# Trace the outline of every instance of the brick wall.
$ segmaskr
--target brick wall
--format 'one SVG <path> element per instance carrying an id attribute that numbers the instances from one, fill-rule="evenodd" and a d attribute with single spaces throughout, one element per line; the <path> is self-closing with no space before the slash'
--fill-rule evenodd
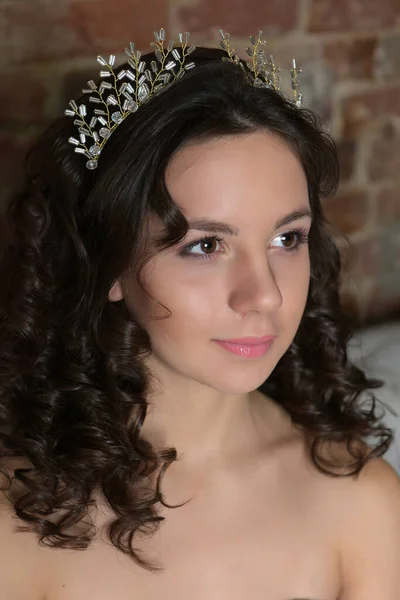
<path id="1" fill-rule="evenodd" d="M 280 64 L 289 64 L 293 55 L 303 67 L 302 85 L 307 105 L 323 115 L 338 142 L 342 172 L 342 181 L 338 197 L 326 201 L 326 211 L 337 233 L 345 264 L 343 293 L 348 311 L 362 323 L 400 313 L 400 0 L 222 0 L 55 0 L 0 0 L 0 198 L 18 179 L 18 165 L 29 142 L 42 127 L 63 111 L 66 104 L 99 69 L 94 57 L 99 53 L 120 52 L 131 39 L 142 49 L 147 48 L 154 29 L 164 26 L 171 36 L 182 30 L 190 30 L 195 44 L 216 44 L 220 26 L 234 35 L 236 48 L 243 53 L 249 34 L 262 28 L 269 38 L 269 47 Z"/>

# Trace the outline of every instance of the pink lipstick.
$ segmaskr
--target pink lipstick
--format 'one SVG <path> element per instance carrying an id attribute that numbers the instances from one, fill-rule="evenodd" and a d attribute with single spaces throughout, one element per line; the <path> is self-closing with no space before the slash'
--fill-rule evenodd
<path id="1" fill-rule="evenodd" d="M 227 340 L 213 340 L 223 348 L 234 354 L 248 358 L 257 358 L 264 355 L 267 352 L 276 336 L 271 336 L 256 337 L 251 337 Z"/>

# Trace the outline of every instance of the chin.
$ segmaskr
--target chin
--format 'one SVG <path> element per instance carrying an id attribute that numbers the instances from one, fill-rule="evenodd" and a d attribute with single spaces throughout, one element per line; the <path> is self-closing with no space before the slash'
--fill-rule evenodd
<path id="1" fill-rule="evenodd" d="M 264 366 L 264 368 L 260 365 L 258 370 L 256 370 L 252 373 L 247 369 L 241 369 L 237 367 L 231 370 L 227 368 L 224 371 L 224 376 L 221 378 L 221 374 L 208 384 L 213 388 L 223 393 L 240 395 L 249 393 L 259 388 L 268 378 L 272 372 L 273 368 Z"/>

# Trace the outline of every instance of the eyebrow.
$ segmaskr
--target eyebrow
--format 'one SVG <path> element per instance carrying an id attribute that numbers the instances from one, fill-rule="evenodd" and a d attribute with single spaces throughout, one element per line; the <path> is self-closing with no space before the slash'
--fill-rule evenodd
<path id="1" fill-rule="evenodd" d="M 199 219 L 188 221 L 190 229 L 216 233 L 222 233 L 228 235 L 237 236 L 240 230 L 229 224 L 217 221 L 211 221 L 204 218 Z M 302 208 L 291 212 L 277 220 L 274 226 L 274 230 L 282 227 L 302 218 L 308 217 L 312 219 L 312 211 L 308 208 Z"/>

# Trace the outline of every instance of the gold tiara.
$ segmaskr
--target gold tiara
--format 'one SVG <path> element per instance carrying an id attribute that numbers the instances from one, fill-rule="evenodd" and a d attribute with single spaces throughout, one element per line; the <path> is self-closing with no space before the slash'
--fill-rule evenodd
<path id="1" fill-rule="evenodd" d="M 148 66 L 142 58 L 142 53 L 135 49 L 135 45 L 132 41 L 124 51 L 128 58 L 128 67 L 115 73 L 114 66 L 116 57 L 112 54 L 108 60 L 98 55 L 97 60 L 102 68 L 100 72 L 101 83 L 97 85 L 93 80 L 87 82 L 88 88 L 81 91 L 89 96 L 88 102 L 97 106 L 91 112 L 92 116 L 88 119 L 88 105 L 83 103 L 78 106 L 74 99 L 69 102 L 69 108 L 65 110 L 65 115 L 74 118 L 74 125 L 78 128 L 79 137 L 69 137 L 69 143 L 73 145 L 76 153 L 84 155 L 87 159 L 86 168 L 92 170 L 97 168 L 99 157 L 107 141 L 118 126 L 131 114 L 137 111 L 139 107 L 171 83 L 181 78 L 186 72 L 194 67 L 195 63 L 187 59 L 197 47 L 189 43 L 190 36 L 188 32 L 179 34 L 180 47 L 176 48 L 173 39 L 166 44 L 166 31 L 162 29 L 154 34 L 154 40 L 150 44 L 156 58 Z M 257 36 L 250 36 L 251 47 L 245 48 L 250 60 L 246 63 L 253 75 L 252 82 L 254 86 L 271 88 L 280 92 L 281 83 L 280 70 L 276 65 L 272 56 L 265 57 L 265 41 L 260 30 Z M 227 55 L 222 60 L 229 61 L 239 65 L 245 70 L 245 66 L 232 46 L 230 35 L 220 30 L 221 37 L 220 45 Z M 302 103 L 302 94 L 298 92 L 300 70 L 297 66 L 294 58 L 291 70 L 291 82 L 293 93 L 293 103 L 300 108 Z"/>

